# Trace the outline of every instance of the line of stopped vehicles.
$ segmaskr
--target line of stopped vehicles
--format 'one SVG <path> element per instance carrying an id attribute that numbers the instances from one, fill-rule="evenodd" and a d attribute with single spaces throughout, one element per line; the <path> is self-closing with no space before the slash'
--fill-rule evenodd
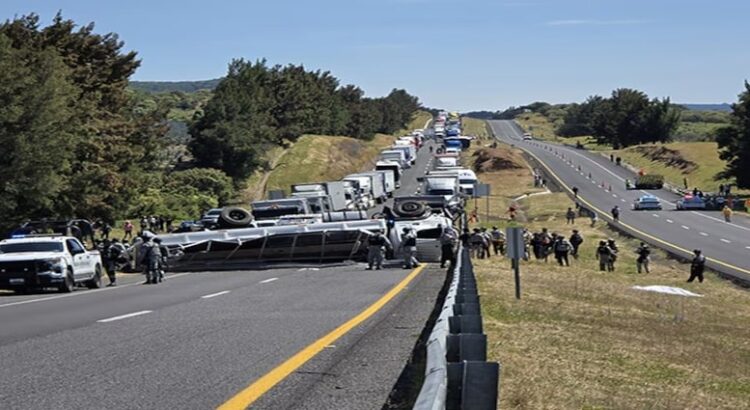
<path id="1" fill-rule="evenodd" d="M 245 268 L 276 263 L 322 263 L 365 260 L 367 252 L 366 239 L 375 232 L 386 233 L 398 257 L 404 228 L 408 228 L 417 235 L 417 258 L 421 261 L 438 261 L 440 257 L 440 238 L 443 227 L 454 225 L 463 211 L 466 199 L 472 196 L 477 179 L 473 171 L 461 166 L 460 153 L 472 144 L 473 137 L 461 136 L 461 124 L 458 115 L 442 112 L 432 120 L 432 130 L 419 129 L 399 138 L 389 147 L 381 151 L 373 170 L 348 175 L 338 181 L 293 184 L 288 195 L 280 191 L 269 192 L 268 199 L 252 202 L 249 210 L 234 206 L 208 210 L 199 221 L 185 221 L 174 232 L 156 235 L 171 270 L 215 270 Z M 101 287 L 102 259 L 98 250 L 86 250 L 77 219 L 52 226 L 56 234 L 33 234 L 31 229 L 0 242 L 0 288 L 22 292 L 51 287 L 67 293 L 80 284 L 94 288 Z M 141 239 L 137 237 L 125 253 L 130 260 L 125 265 L 137 271 L 141 268 L 134 265 Z M 428 154 L 425 170 L 413 168 L 418 158 Z"/>

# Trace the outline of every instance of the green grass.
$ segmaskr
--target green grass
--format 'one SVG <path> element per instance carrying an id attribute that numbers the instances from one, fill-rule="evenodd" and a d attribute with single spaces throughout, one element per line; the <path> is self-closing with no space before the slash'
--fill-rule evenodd
<path id="1" fill-rule="evenodd" d="M 719 123 L 697 122 L 680 122 L 675 133 L 675 140 L 684 141 L 713 141 L 715 138 L 715 134 L 718 129 L 728 126 L 727 124 Z"/>
<path id="2" fill-rule="evenodd" d="M 549 119 L 543 115 L 538 113 L 526 113 L 520 115 L 516 118 L 516 122 L 525 130 L 533 135 L 534 138 L 542 140 L 557 141 L 561 139 L 556 133 L 556 125 L 549 121 Z"/>
<path id="3" fill-rule="evenodd" d="M 572 267 L 560 267 L 554 262 L 532 261 L 521 264 L 522 300 L 514 300 L 514 287 L 508 260 L 496 259 L 475 261 L 482 302 L 484 329 L 488 337 L 488 358 L 502 364 L 499 408 L 540 409 L 575 408 L 640 409 L 663 408 L 725 409 L 744 408 L 750 400 L 750 328 L 747 323 L 750 312 L 746 291 L 709 274 L 705 283 L 685 284 L 689 267 L 654 249 L 651 274 L 637 274 L 635 267 L 635 240 L 620 236 L 603 225 L 591 228 L 587 219 L 579 219 L 574 226 L 564 224 L 564 212 L 574 203 L 561 192 L 519 200 L 525 225 L 533 231 L 546 227 L 567 236 L 574 227 L 581 231 L 585 239 L 579 259 L 572 261 Z M 478 177 L 491 183 L 494 192 L 502 193 L 504 202 L 529 188 L 530 176 L 510 169 Z M 609 237 L 616 239 L 621 249 L 615 273 L 599 272 L 594 255 L 595 243 Z M 632 290 L 632 285 L 656 285 L 680 286 L 701 294 L 704 298 L 684 298 Z M 507 220 L 493 223 L 507 226 Z"/>
<path id="4" fill-rule="evenodd" d="M 263 198 L 269 190 L 281 189 L 288 192 L 292 184 L 309 182 L 332 181 L 338 180 L 348 174 L 369 169 L 373 167 L 379 153 L 382 149 L 392 144 L 396 136 L 406 135 L 414 129 L 424 128 L 426 123 L 432 118 L 430 113 L 422 110 L 416 112 L 407 127 L 391 135 L 377 134 L 370 142 L 343 136 L 303 135 L 288 149 L 269 152 L 267 161 L 275 166 L 268 172 L 257 172 L 247 180 L 248 188 L 243 195 L 246 202 Z"/>
<path id="5" fill-rule="evenodd" d="M 484 120 L 467 117 L 462 117 L 461 121 L 462 127 L 462 132 L 464 135 L 475 136 L 480 140 L 488 140 L 491 136 L 489 132 L 487 124 Z"/>
<path id="6" fill-rule="evenodd" d="M 651 144 L 650 146 L 663 146 L 669 149 L 677 151 L 682 158 L 697 164 L 697 168 L 689 172 L 685 173 L 680 169 L 668 166 L 665 162 L 651 160 L 635 150 L 635 146 L 620 150 L 609 151 L 622 158 L 625 162 L 638 168 L 644 168 L 647 173 L 663 174 L 668 182 L 674 186 L 683 187 L 683 178 L 687 178 L 690 189 L 696 187 L 707 192 L 714 192 L 718 189 L 718 185 L 728 181 L 716 180 L 715 176 L 725 168 L 725 162 L 719 158 L 718 145 L 714 142 L 674 142 L 666 144 Z"/>

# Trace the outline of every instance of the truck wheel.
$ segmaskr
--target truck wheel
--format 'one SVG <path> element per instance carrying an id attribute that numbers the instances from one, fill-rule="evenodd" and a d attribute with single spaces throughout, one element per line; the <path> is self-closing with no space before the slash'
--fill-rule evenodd
<path id="1" fill-rule="evenodd" d="M 219 217 L 219 224 L 222 226 L 235 227 L 248 226 L 252 220 L 252 216 L 249 211 L 239 207 L 225 207 L 222 211 Z"/>
<path id="2" fill-rule="evenodd" d="M 94 277 L 86 283 L 86 286 L 90 289 L 96 289 L 101 288 L 102 285 L 101 268 L 98 264 L 95 269 Z"/>
<path id="3" fill-rule="evenodd" d="M 405 201 L 397 204 L 394 210 L 395 213 L 401 216 L 408 217 L 421 217 L 427 210 L 427 209 L 424 203 L 416 201 Z"/>
<path id="4" fill-rule="evenodd" d="M 73 275 L 73 271 L 70 269 L 68 269 L 68 273 L 65 278 L 63 284 L 59 286 L 59 291 L 63 293 L 69 293 L 73 291 L 75 287 L 75 281 Z"/>

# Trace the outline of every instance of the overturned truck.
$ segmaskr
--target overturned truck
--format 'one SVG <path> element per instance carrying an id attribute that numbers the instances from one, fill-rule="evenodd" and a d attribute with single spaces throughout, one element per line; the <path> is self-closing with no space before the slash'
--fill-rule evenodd
<path id="1" fill-rule="evenodd" d="M 272 263 L 293 262 L 311 263 L 338 262 L 349 260 L 363 260 L 366 255 L 366 238 L 376 230 L 385 230 L 385 221 L 372 219 L 341 222 L 328 222 L 260 228 L 248 228 L 159 235 L 163 246 L 167 248 L 170 268 L 176 270 L 228 270 Z"/>

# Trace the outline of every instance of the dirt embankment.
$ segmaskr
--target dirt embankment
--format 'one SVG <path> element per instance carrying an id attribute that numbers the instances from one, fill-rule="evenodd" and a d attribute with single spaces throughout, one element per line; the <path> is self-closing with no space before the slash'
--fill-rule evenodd
<path id="1" fill-rule="evenodd" d="M 683 157 L 679 151 L 674 150 L 661 146 L 655 146 L 650 145 L 646 146 L 639 146 L 631 148 L 631 150 L 653 161 L 662 163 L 669 167 L 677 168 L 686 174 L 688 174 L 696 170 L 699 166 L 698 164 Z"/>
<path id="2" fill-rule="evenodd" d="M 474 157 L 473 166 L 474 171 L 480 173 L 485 173 L 504 170 L 521 169 L 526 167 L 523 157 L 517 152 L 509 148 L 500 147 L 498 148 L 482 148 L 475 151 L 472 155 Z"/>

